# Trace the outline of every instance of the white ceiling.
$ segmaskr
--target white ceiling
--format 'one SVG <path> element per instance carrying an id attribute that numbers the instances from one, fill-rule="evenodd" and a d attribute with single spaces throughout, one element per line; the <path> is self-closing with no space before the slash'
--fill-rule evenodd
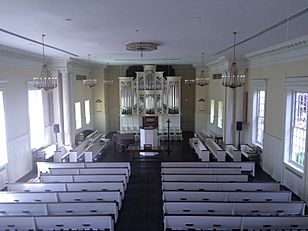
<path id="1" fill-rule="evenodd" d="M 308 0 L 108 0 L 0 0 L 0 28 L 26 37 L 41 42 L 41 34 L 46 34 L 45 43 L 78 55 L 80 59 L 87 60 L 89 52 L 93 61 L 112 64 L 137 63 L 178 64 L 200 64 L 202 50 L 206 55 L 206 61 L 212 60 L 222 55 L 230 56 L 232 49 L 215 56 L 215 54 L 233 44 L 233 31 L 238 31 L 238 42 L 251 36 L 297 12 L 308 6 Z M 279 27 L 237 47 L 237 53 L 247 53 L 308 34 L 308 12 L 295 19 Z M 40 45 L 0 32 L 0 44 L 31 51 L 39 54 L 43 51 Z M 159 44 L 157 51 L 147 52 L 141 58 L 139 52 L 125 51 L 125 43 L 140 41 L 151 41 Z M 68 56 L 61 52 L 46 48 L 46 54 L 50 56 Z M 67 21 L 68 17 L 72 21 Z"/>

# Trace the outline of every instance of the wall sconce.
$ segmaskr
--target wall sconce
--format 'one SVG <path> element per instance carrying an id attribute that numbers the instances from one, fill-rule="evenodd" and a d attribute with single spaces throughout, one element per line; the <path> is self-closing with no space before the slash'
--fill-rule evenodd
<path id="1" fill-rule="evenodd" d="M 205 99 L 202 98 L 198 100 L 199 106 L 199 111 L 205 111 Z"/>
<path id="2" fill-rule="evenodd" d="M 101 112 L 101 106 L 102 100 L 98 99 L 95 101 L 96 107 L 95 105 L 96 111 L 97 112 Z"/>

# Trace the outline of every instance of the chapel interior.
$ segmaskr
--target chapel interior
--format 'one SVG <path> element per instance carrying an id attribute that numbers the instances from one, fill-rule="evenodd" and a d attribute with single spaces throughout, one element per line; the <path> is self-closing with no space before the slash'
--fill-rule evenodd
<path id="1" fill-rule="evenodd" d="M 308 230 L 308 179 L 307 134 L 308 122 L 308 0 L 231 0 L 108 1 L 86 0 L 40 1 L 0 0 L 0 198 L 0 230 L 252 230 Z M 275 189 L 267 189 L 270 183 Z M 113 212 L 108 211 L 114 206 Z"/>

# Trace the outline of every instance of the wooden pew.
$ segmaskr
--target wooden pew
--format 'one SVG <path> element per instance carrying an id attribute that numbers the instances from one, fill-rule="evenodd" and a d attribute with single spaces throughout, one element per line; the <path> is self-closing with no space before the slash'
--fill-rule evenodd
<path id="1" fill-rule="evenodd" d="M 246 215 L 251 216 L 287 216 L 304 215 L 305 203 L 301 201 L 289 202 L 193 202 L 187 201 L 185 202 L 164 202 L 163 209 L 164 214 L 166 215 L 170 214 L 187 215 L 187 214 L 191 215 L 195 214 L 196 215 L 200 214 L 207 215 L 223 215 L 242 216 Z"/>
<path id="2" fill-rule="evenodd" d="M 198 156 L 201 161 L 210 161 L 210 153 L 206 146 L 205 146 L 199 138 L 195 137 L 191 138 L 189 138 L 189 143 L 192 149 L 196 152 Z"/>
<path id="3" fill-rule="evenodd" d="M 194 168 L 192 167 L 202 168 L 206 168 L 211 167 L 209 168 L 218 167 L 241 167 L 242 172 L 250 172 L 250 173 L 254 178 L 255 174 L 255 162 L 162 162 L 161 165 L 162 168 L 169 167 L 189 167 Z"/>
<path id="4" fill-rule="evenodd" d="M 122 203 L 122 199 L 119 191 L 106 192 L 96 191 L 90 191 L 88 192 L 28 192 L 0 192 L 0 203 L 39 203 L 62 202 L 99 202 L 106 201 L 118 203 L 117 204 L 120 210 Z"/>
<path id="5" fill-rule="evenodd" d="M 48 173 L 50 168 L 106 168 L 104 167 L 111 168 L 115 167 L 122 168 L 127 168 L 130 176 L 131 172 L 131 167 L 129 162 L 75 162 L 71 163 L 67 162 L 63 163 L 45 162 L 37 162 L 38 175 L 39 177 L 40 173 Z"/>
<path id="6" fill-rule="evenodd" d="M 225 150 L 224 150 L 217 144 L 215 142 L 212 138 L 206 138 L 205 140 L 205 144 L 210 152 L 214 155 L 218 162 L 219 161 L 225 161 L 226 154 Z"/>
<path id="7" fill-rule="evenodd" d="M 13 192 L 63 192 L 67 191 L 76 192 L 83 192 L 98 191 L 109 192 L 113 193 L 118 191 L 122 200 L 124 197 L 124 186 L 122 182 L 107 182 L 91 183 L 85 182 L 83 183 L 12 183 L 7 185 L 8 191 Z"/>
<path id="8" fill-rule="evenodd" d="M 75 202 L 47 203 L 46 206 L 48 211 L 48 215 L 111 215 L 114 217 L 114 221 L 117 222 L 118 217 L 118 213 L 119 207 L 118 209 L 117 203 L 104 201 L 105 202 L 81 202 L 75 203 Z"/>
<path id="9" fill-rule="evenodd" d="M 163 230 L 229 230 L 236 229 L 241 230 L 241 226 L 242 218 L 237 216 L 213 216 L 191 215 L 174 215 L 170 214 L 164 216 L 164 223 L 165 229 Z"/>
<path id="10" fill-rule="evenodd" d="M 34 217 L 28 216 L 8 216 L 10 217 L 4 216 L 0 216 L 0 230 L 36 230 L 36 225 Z"/>
<path id="11" fill-rule="evenodd" d="M 241 161 L 241 153 L 242 155 L 241 151 L 236 148 L 231 144 L 227 144 L 226 147 L 226 153 L 231 157 L 233 161 L 238 162 L 236 161 Z"/>
<path id="12" fill-rule="evenodd" d="M 124 174 L 113 175 L 109 175 L 105 174 L 107 175 L 44 175 L 40 176 L 40 182 L 45 183 L 52 183 L 61 182 L 65 183 L 82 182 L 123 182 L 125 191 L 127 187 L 127 182 L 126 178 Z"/>
<path id="13" fill-rule="evenodd" d="M 62 216 L 39 216 L 35 217 L 35 221 L 38 229 L 45 230 L 108 230 L 113 231 L 114 229 L 114 221 L 111 215 L 106 215 L 95 216 L 89 215 L 69 216 L 65 216 L 61 215 Z"/>
<path id="14" fill-rule="evenodd" d="M 189 191 L 193 190 L 200 191 L 279 191 L 280 189 L 280 184 L 275 182 L 273 183 L 266 182 L 262 183 L 248 182 L 237 182 L 233 183 L 227 182 L 162 182 L 162 190 L 175 190 L 184 191 L 188 190 Z"/>
<path id="15" fill-rule="evenodd" d="M 244 217 L 242 218 L 243 228 L 246 229 L 275 230 L 279 230 L 283 229 L 288 230 L 307 230 L 308 228 L 308 216 L 290 216 L 286 217 L 280 216 L 273 217 L 263 216 L 256 216 L 254 217 Z"/>
<path id="16" fill-rule="evenodd" d="M 124 174 L 126 177 L 128 182 L 129 178 L 129 172 L 127 168 L 118 168 L 120 167 L 114 168 L 110 167 L 106 167 L 104 168 L 53 168 L 49 169 L 49 173 L 44 173 L 40 175 L 44 175 L 46 174 L 57 175 L 75 175 L 79 174 L 82 175 L 89 175 L 94 174 L 92 175 L 105 174 Z"/>
<path id="17" fill-rule="evenodd" d="M 199 175 L 193 174 L 174 174 L 176 175 L 168 174 L 163 174 L 162 177 L 162 181 L 164 182 L 168 182 L 172 181 L 177 182 L 204 182 L 248 182 L 248 175 L 240 175 L 236 174 L 234 175 L 228 174 L 230 175 L 218 174 L 215 175 L 211 174 L 208 175 L 204 174 L 197 174 Z"/>
<path id="18" fill-rule="evenodd" d="M 78 202 L 80 203 L 72 202 L 60 202 L 52 203 L 54 202 L 46 203 L 0 203 L 0 216 L 17 216 L 21 215 L 30 216 L 37 216 L 60 215 L 112 215 L 116 223 L 118 216 L 118 208 L 117 203 L 113 202 L 103 201 L 105 202 Z"/>
<path id="19" fill-rule="evenodd" d="M 196 230 L 231 230 L 235 229 L 242 230 L 248 229 L 249 230 L 279 230 L 283 229 L 288 230 L 307 230 L 308 224 L 308 216 L 246 216 L 219 216 L 197 215 L 165 215 L 164 218 L 165 230 L 189 230 L 187 229 Z"/>
<path id="20" fill-rule="evenodd" d="M 215 191 L 202 191 L 204 192 L 196 191 L 163 191 L 163 201 L 198 201 L 202 202 L 207 201 L 218 201 L 241 202 L 286 202 L 291 201 L 291 197 L 292 193 L 290 191 L 268 192 L 237 192 Z"/>
<path id="21" fill-rule="evenodd" d="M 161 174 L 179 174 L 177 173 L 186 174 L 241 174 L 241 168 L 239 167 L 230 167 L 225 168 L 221 167 L 207 168 L 192 168 L 188 167 L 186 168 L 184 167 L 180 168 L 182 167 L 175 168 L 177 167 L 170 168 L 172 167 L 164 167 L 162 168 L 161 169 Z"/>

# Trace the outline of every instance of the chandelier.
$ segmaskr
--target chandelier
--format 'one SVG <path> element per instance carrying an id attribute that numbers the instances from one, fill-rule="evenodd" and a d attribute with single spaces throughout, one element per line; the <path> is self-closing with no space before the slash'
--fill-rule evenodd
<path id="1" fill-rule="evenodd" d="M 88 87 L 92 88 L 92 87 L 96 86 L 97 82 L 97 79 L 91 79 L 90 77 L 92 76 L 92 72 L 90 71 L 88 75 L 88 78 L 84 80 L 83 79 L 83 84 Z M 90 58 L 90 54 L 88 54 L 88 60 L 89 68 L 91 68 Z"/>
<path id="2" fill-rule="evenodd" d="M 152 50 L 157 50 L 158 43 L 148 42 L 131 42 L 126 44 L 126 50 L 131 51 L 137 51 L 141 52 L 141 57 L 143 57 L 143 52 L 154 51 Z"/>
<path id="3" fill-rule="evenodd" d="M 204 86 L 209 84 L 209 80 L 210 80 L 208 72 L 208 69 L 206 68 L 204 68 L 204 52 L 202 52 L 202 68 L 200 74 L 200 76 L 195 79 L 193 79 L 185 80 L 185 83 L 191 85 L 191 84 L 195 84 L 200 86 Z"/>
<path id="4" fill-rule="evenodd" d="M 233 61 L 228 71 L 222 77 L 223 83 L 222 81 L 223 86 L 233 88 L 244 86 L 246 78 L 245 74 L 240 75 L 238 72 L 237 64 L 235 60 L 235 52 L 236 36 L 236 32 L 234 32 L 234 36 L 233 55 Z"/>
<path id="5" fill-rule="evenodd" d="M 42 89 L 46 90 L 53 89 L 57 87 L 57 78 L 55 77 L 51 77 L 51 75 L 47 68 L 47 66 L 45 60 L 44 45 L 45 47 L 44 40 L 45 35 L 43 33 L 42 37 L 43 55 L 43 63 L 39 77 L 34 77 L 33 79 L 33 83 L 34 87 L 38 89 Z"/>

